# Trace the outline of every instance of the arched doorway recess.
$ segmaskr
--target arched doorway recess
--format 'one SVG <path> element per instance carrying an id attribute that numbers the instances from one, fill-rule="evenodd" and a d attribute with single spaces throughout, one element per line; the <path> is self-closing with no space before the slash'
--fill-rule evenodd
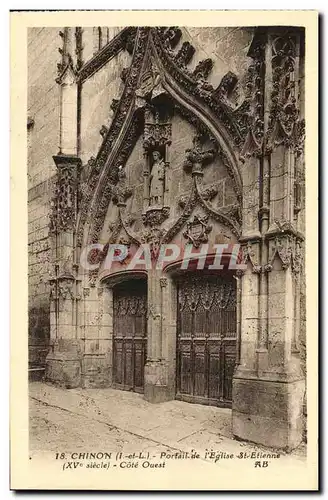
<path id="1" fill-rule="evenodd" d="M 176 398 L 184 401 L 224 407 L 231 407 L 232 401 L 232 379 L 236 361 L 237 341 L 236 300 L 236 281 L 232 273 L 207 273 L 203 271 L 186 272 L 176 279 L 177 289 L 177 297 L 176 388 Z"/>
<path id="2" fill-rule="evenodd" d="M 146 362 L 147 350 L 147 281 L 144 279 L 126 280 L 118 284 L 113 287 L 113 386 L 119 389 L 132 391 L 142 393 L 144 386 L 144 366 Z"/>

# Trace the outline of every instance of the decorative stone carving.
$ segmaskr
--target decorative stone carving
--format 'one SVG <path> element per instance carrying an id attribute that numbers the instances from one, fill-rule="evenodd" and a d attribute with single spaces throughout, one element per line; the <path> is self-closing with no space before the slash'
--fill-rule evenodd
<path id="1" fill-rule="evenodd" d="M 199 79 L 203 79 L 203 80 L 207 79 L 213 67 L 213 63 L 212 59 L 208 58 L 207 59 L 200 61 L 197 65 L 193 72 L 194 77 L 198 80 Z"/>
<path id="2" fill-rule="evenodd" d="M 162 207 L 164 208 L 156 209 L 148 209 L 143 215 L 142 213 L 142 218 L 144 225 L 153 227 L 154 226 L 158 226 L 160 225 L 168 218 L 170 210 L 169 207 Z"/>
<path id="3" fill-rule="evenodd" d="M 161 77 L 160 72 L 153 60 L 149 57 L 146 67 L 141 77 L 140 82 L 135 92 L 136 95 L 140 102 L 136 104 L 140 106 L 146 106 L 146 101 L 150 101 L 159 95 L 165 93 L 165 92 L 161 84 Z"/>
<path id="4" fill-rule="evenodd" d="M 137 219 L 137 214 L 128 213 L 124 220 L 124 225 L 131 227 Z"/>
<path id="5" fill-rule="evenodd" d="M 273 82 L 271 96 L 271 105 L 269 118 L 267 151 L 270 152 L 276 146 L 283 143 L 287 146 L 293 146 L 295 142 L 294 130 L 299 116 L 298 102 L 298 85 L 296 72 L 297 42 L 297 37 L 287 33 L 274 39 L 272 43 L 272 78 Z"/>
<path id="6" fill-rule="evenodd" d="M 283 239 L 276 237 L 273 244 L 271 249 L 272 253 L 270 264 L 272 265 L 275 258 L 277 255 L 280 259 L 282 264 L 282 269 L 287 269 L 291 264 L 292 260 L 292 256 L 293 250 L 291 245 L 292 241 L 289 237 L 283 238 Z"/>
<path id="7" fill-rule="evenodd" d="M 204 123 L 195 115 L 187 108 L 183 106 L 179 103 L 174 103 L 174 111 L 182 118 L 188 121 L 196 130 L 198 136 L 203 137 L 208 137 L 211 141 L 215 142 L 215 140 L 206 124 Z"/>
<path id="8" fill-rule="evenodd" d="M 75 76 L 75 69 L 73 63 L 72 56 L 61 48 L 57 49 L 61 55 L 61 60 L 62 61 L 57 64 L 57 73 L 58 75 L 56 79 L 56 83 L 60 84 L 62 83 L 62 79 L 67 70 L 70 69 L 73 76 L 74 78 Z"/>
<path id="9" fill-rule="evenodd" d="M 206 201 L 210 201 L 217 195 L 218 191 L 218 190 L 217 186 L 213 184 L 213 185 L 208 186 L 201 191 L 201 197 Z"/>
<path id="10" fill-rule="evenodd" d="M 126 201 L 132 194 L 132 189 L 126 186 L 126 174 L 124 166 L 120 166 L 118 170 L 118 181 L 117 185 L 112 188 L 113 196 L 113 202 L 119 206 L 121 207 L 125 207 L 126 205 Z"/>
<path id="11" fill-rule="evenodd" d="M 59 298 L 58 290 L 57 285 L 57 280 L 55 279 L 51 279 L 49 280 L 50 292 L 49 291 L 50 298 L 51 300 L 55 300 Z"/>
<path id="12" fill-rule="evenodd" d="M 189 195 L 181 195 L 178 200 L 178 204 L 180 208 L 184 209 L 190 197 Z"/>
<path id="13" fill-rule="evenodd" d="M 243 264 L 247 264 L 248 260 L 251 264 L 253 273 L 257 274 L 261 273 L 262 269 L 261 265 L 259 263 L 259 242 L 254 242 L 248 241 L 247 244 L 242 246 L 242 262 Z"/>
<path id="14" fill-rule="evenodd" d="M 161 121 L 160 113 L 155 106 L 147 106 L 145 110 L 145 120 L 143 140 L 145 162 L 144 169 L 144 196 L 143 207 L 144 205 L 143 220 L 144 224 L 152 226 L 159 225 L 169 216 L 169 209 L 167 196 L 169 191 L 169 163 L 168 159 L 169 153 L 169 147 L 171 143 L 171 124 L 166 121 Z"/>
<path id="15" fill-rule="evenodd" d="M 162 32 L 162 36 L 164 44 L 166 50 L 170 50 L 174 48 L 178 43 L 182 35 L 182 32 L 180 28 L 176 27 L 170 27 L 168 28 L 164 28 Z"/>
<path id="16" fill-rule="evenodd" d="M 126 68 L 123 68 L 121 72 L 120 77 L 123 83 L 126 83 L 129 71 L 130 71 L 130 68 L 128 67 L 124 67 Z"/>
<path id="17" fill-rule="evenodd" d="M 79 179 L 81 163 L 80 159 L 76 157 L 64 156 L 53 156 L 53 158 L 57 166 L 57 177 L 54 196 L 51 202 L 50 227 L 50 233 L 57 233 L 61 231 L 72 231 L 75 229 L 76 219 L 77 190 Z"/>
<path id="18" fill-rule="evenodd" d="M 247 106 L 244 112 L 243 116 L 239 116 L 239 122 L 247 131 L 246 138 L 241 151 L 240 156 L 241 160 L 251 156 L 261 156 L 264 134 L 264 73 L 265 57 L 266 35 L 260 32 L 254 38 L 248 54 L 253 60 L 248 70 L 246 82 L 246 100 Z"/>
<path id="19" fill-rule="evenodd" d="M 138 120 L 135 120 L 132 124 L 126 136 L 126 139 L 121 148 L 116 159 L 116 160 L 108 174 L 100 199 L 97 204 L 93 206 L 93 210 L 88 212 L 88 206 L 86 206 L 86 199 L 84 200 L 85 204 L 83 204 L 86 210 L 85 214 L 81 209 L 81 216 L 80 223 L 82 219 L 82 215 L 86 219 L 88 215 L 93 224 L 93 229 L 90 240 L 92 242 L 97 242 L 98 235 L 102 228 L 112 194 L 116 192 L 115 188 L 118 181 L 120 167 L 124 167 L 125 164 L 140 134 L 140 128 Z M 119 193 L 127 196 L 124 202 L 122 198 L 123 205 L 130 195 L 127 187 L 127 191 L 123 190 L 124 191 Z M 107 135 L 104 142 L 108 140 L 108 135 Z"/>
<path id="20" fill-rule="evenodd" d="M 136 42 L 137 49 L 134 54 L 133 60 L 127 78 L 117 111 L 114 116 L 110 128 L 97 156 L 95 165 L 90 173 L 88 181 L 87 196 L 82 199 L 78 228 L 78 241 L 81 242 L 83 237 L 83 229 L 87 219 L 89 219 L 92 225 L 89 241 L 96 241 L 103 224 L 107 211 L 108 205 L 112 192 L 112 184 L 116 184 L 118 175 L 118 170 L 119 166 L 124 164 L 130 154 L 135 143 L 140 134 L 140 116 L 136 112 L 133 117 L 128 114 L 131 112 L 131 104 L 135 97 L 135 91 L 143 61 L 149 33 L 149 28 L 138 28 Z M 121 146 L 117 151 L 117 147 L 114 154 L 112 147 L 120 135 Z M 130 126 L 125 135 L 122 134 L 123 125 L 128 119 Z M 105 165 L 111 165 L 105 173 L 101 171 Z M 103 175 L 102 182 L 103 183 L 99 184 L 100 171 Z"/>
<path id="21" fill-rule="evenodd" d="M 82 83 L 96 72 L 121 50 L 127 46 L 127 39 L 132 40 L 134 33 L 134 37 L 137 32 L 137 28 L 133 27 L 128 27 L 121 30 L 101 51 L 97 52 L 91 60 L 84 64 L 78 74 L 78 80 Z"/>
<path id="22" fill-rule="evenodd" d="M 186 41 L 185 43 L 184 41 L 180 49 L 175 57 L 175 61 L 177 65 L 182 66 L 184 66 L 188 64 L 191 60 L 195 52 L 195 48 L 189 43 L 191 42 Z"/>
<path id="23" fill-rule="evenodd" d="M 232 233 L 238 238 L 240 237 L 240 212 L 239 207 L 234 205 L 228 208 L 218 209 L 211 206 L 202 198 L 201 191 L 201 187 L 198 183 L 198 177 L 195 177 L 191 194 L 189 196 L 185 195 L 181 196 L 179 200 L 179 205 L 183 210 L 181 214 L 173 224 L 167 231 L 163 239 L 164 244 L 165 243 L 169 242 L 180 230 L 187 222 L 198 202 L 202 207 L 208 216 L 230 228 Z"/>
<path id="24" fill-rule="evenodd" d="M 295 140 L 294 149 L 297 157 L 303 154 L 304 150 L 305 134 L 305 120 L 303 119 L 299 119 L 295 124 Z"/>
<path id="25" fill-rule="evenodd" d="M 166 287 L 168 283 L 168 279 L 165 277 L 161 277 L 160 280 L 160 285 L 163 289 L 164 288 Z"/>
<path id="26" fill-rule="evenodd" d="M 150 250 L 152 258 L 155 260 L 157 259 L 159 252 L 161 243 L 163 242 L 163 236 L 165 235 L 165 231 L 161 228 L 155 227 L 151 227 L 149 228 L 144 230 L 141 236 L 141 243 L 146 243 L 150 245 Z"/>
<path id="27" fill-rule="evenodd" d="M 150 174 L 150 187 L 149 198 L 150 206 L 162 206 L 163 202 L 164 189 L 165 171 L 165 164 L 163 160 L 159 151 L 152 151 L 153 162 Z"/>
<path id="28" fill-rule="evenodd" d="M 229 71 L 229 72 L 225 74 L 222 78 L 220 83 L 214 92 L 217 99 L 224 101 L 228 101 L 229 96 L 236 86 L 238 79 L 236 75 L 233 72 Z"/>
<path id="29" fill-rule="evenodd" d="M 104 125 L 103 124 L 99 132 L 102 137 L 104 138 L 108 132 L 108 127 L 107 127 Z"/>
<path id="30" fill-rule="evenodd" d="M 294 252 L 292 256 L 292 268 L 294 273 L 297 274 L 301 272 L 303 268 L 304 262 L 304 253 L 302 245 L 302 242 L 298 239 L 296 239 Z"/>
<path id="31" fill-rule="evenodd" d="M 147 149 L 154 147 L 157 145 L 163 146 L 171 144 L 171 131 L 172 127 L 171 123 L 158 123 L 160 122 L 152 123 L 147 123 L 146 121 L 144 128 L 144 138 L 143 136 L 144 147 Z"/>
<path id="32" fill-rule="evenodd" d="M 122 45 L 125 50 L 131 55 L 132 55 L 135 43 L 136 34 L 136 30 L 134 29 L 128 29 L 130 30 L 125 30 L 124 34 L 122 36 Z"/>
<path id="33" fill-rule="evenodd" d="M 208 163 L 212 161 L 216 155 L 217 151 L 214 149 L 210 149 L 203 152 L 203 146 L 204 138 L 198 135 L 193 138 L 193 149 L 186 149 L 186 160 L 184 166 L 188 169 L 192 169 L 192 175 L 203 175 L 203 166 Z"/>
<path id="34" fill-rule="evenodd" d="M 197 248 L 203 243 L 208 243 L 208 234 L 212 231 L 212 226 L 208 224 L 209 217 L 205 216 L 195 215 L 192 221 L 187 222 L 187 230 L 183 232 L 183 236 Z"/>
<path id="35" fill-rule="evenodd" d="M 125 246 L 127 249 L 127 253 L 125 257 L 125 258 L 119 261 L 122 265 L 124 264 L 130 259 L 131 255 L 131 249 L 132 239 L 128 236 L 123 236 L 118 240 L 118 244 L 121 245 Z M 115 256 L 115 251 L 114 254 Z"/>
<path id="36" fill-rule="evenodd" d="M 274 219 L 274 222 L 278 231 L 282 233 L 287 232 L 295 232 L 295 229 L 291 221 L 290 221 L 285 218 L 277 219 L 278 218 Z"/>
<path id="37" fill-rule="evenodd" d="M 175 58 L 172 58 L 172 51 L 167 49 L 163 42 L 163 33 L 159 30 L 153 29 L 152 34 L 156 50 L 161 58 L 161 62 L 165 68 L 175 80 L 189 95 L 195 97 L 200 103 L 208 105 L 219 121 L 223 124 L 237 146 L 241 144 L 243 138 L 238 121 L 235 117 L 232 109 L 229 109 L 225 102 L 223 103 L 217 98 L 216 93 L 212 85 L 211 85 L 202 78 L 197 79 L 194 74 L 187 70 L 185 66 L 185 62 L 184 53 L 192 55 L 187 41 L 181 48 L 182 62 L 178 58 L 179 53 Z"/>
<path id="38" fill-rule="evenodd" d="M 74 282 L 75 280 L 73 276 L 62 276 L 57 279 L 58 287 L 58 295 L 65 300 L 68 299 L 73 299 L 74 297 L 73 288 Z"/>
<path id="39" fill-rule="evenodd" d="M 76 64 L 76 68 L 78 72 L 82 67 L 84 63 L 83 60 L 83 48 L 82 39 L 83 29 L 80 27 L 76 27 L 75 32 L 75 43 L 76 47 L 75 51 L 77 60 Z"/>
<path id="40" fill-rule="evenodd" d="M 158 54 L 165 69 L 170 71 L 171 75 L 176 77 L 177 83 L 183 85 L 182 80 L 187 84 L 185 88 L 191 96 L 197 84 L 197 79 L 188 75 L 189 83 L 194 79 L 194 84 L 190 86 L 184 78 L 173 60 L 165 57 L 162 41 L 166 30 L 139 28 L 135 44 L 136 44 L 131 67 L 127 72 L 125 86 L 110 128 L 105 138 L 94 165 L 92 167 L 81 204 L 78 231 L 78 243 L 82 241 L 84 224 L 88 219 L 91 224 L 89 242 L 96 242 L 106 214 L 109 202 L 114 192 L 113 187 L 117 182 L 119 165 L 124 165 L 140 132 L 140 121 L 130 117 L 132 123 L 127 136 L 120 138 L 121 146 L 115 147 L 116 156 L 109 158 L 113 147 L 131 108 L 131 101 L 134 97 L 134 89 L 140 86 L 140 72 L 144 65 L 145 51 L 148 37 L 150 30 Z M 161 123 L 161 129 L 155 124 L 151 125 L 147 119 L 144 131 L 144 139 L 148 154 L 158 147 L 160 152 L 164 153 L 163 149 L 169 146 L 171 130 L 170 124 Z M 237 198 L 241 197 L 240 181 L 236 172 L 223 152 L 216 144 L 212 151 L 198 151 L 204 164 L 216 153 L 220 156 L 234 182 Z M 150 226 L 160 223 L 169 215 L 165 203 L 160 214 L 149 214 L 145 208 L 144 223 Z M 211 134 L 204 123 L 188 110 L 181 108 L 180 112 L 186 115 L 187 119 L 199 129 L 201 135 L 207 134 L 211 141 Z M 176 221 L 169 230 L 167 237 L 186 221 L 190 215 L 184 210 L 181 221 Z M 101 185 L 99 183 L 99 176 L 105 164 L 112 166 L 102 177 Z M 226 111 L 217 104 L 216 110 L 220 110 L 220 117 L 225 115 Z M 189 160 L 196 159 L 195 155 L 190 151 Z M 165 154 L 165 169 L 169 165 Z M 222 215 L 216 214 L 219 219 L 226 220 Z M 210 64 L 206 63 L 202 68 L 209 68 Z M 230 133 L 233 128 L 232 123 L 228 128 Z M 205 199 L 211 193 L 204 193 Z M 193 167 L 193 163 L 189 161 L 189 166 Z M 195 165 L 193 171 L 198 171 Z M 154 70 L 153 62 L 150 67 Z M 159 71 L 155 66 L 155 72 Z M 235 232 L 236 227 L 232 224 Z M 198 175 L 201 175 L 201 168 Z M 161 146 L 164 142 L 165 146 Z"/>
<path id="41" fill-rule="evenodd" d="M 119 100 L 114 98 L 111 103 L 110 107 L 112 110 L 114 114 L 115 114 L 118 108 L 119 102 Z"/>
<path id="42" fill-rule="evenodd" d="M 89 271 L 88 279 L 89 283 L 89 287 L 93 288 L 95 287 L 97 282 L 98 272 L 97 270 L 91 270 L 93 271 Z"/>
<path id="43" fill-rule="evenodd" d="M 277 236 L 273 239 L 269 241 L 269 244 L 271 256 L 269 261 L 264 267 L 264 271 L 268 272 L 272 271 L 273 267 L 274 260 L 279 257 L 282 269 L 286 270 L 290 267 L 295 274 L 300 273 L 302 269 L 304 256 L 303 255 L 302 241 L 299 237 L 289 234 Z"/>

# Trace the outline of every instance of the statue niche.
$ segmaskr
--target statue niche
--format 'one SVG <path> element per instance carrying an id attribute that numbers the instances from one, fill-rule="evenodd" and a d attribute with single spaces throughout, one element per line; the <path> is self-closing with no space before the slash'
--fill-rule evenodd
<path id="1" fill-rule="evenodd" d="M 170 175 L 169 146 L 171 142 L 171 124 L 161 117 L 157 108 L 151 112 L 147 110 L 145 114 L 145 120 L 143 141 L 145 162 L 144 165 L 144 189 L 143 220 L 144 224 L 152 227 L 160 225 L 169 215 L 169 196 Z"/>
<path id="2" fill-rule="evenodd" d="M 155 149 L 152 153 L 152 158 L 153 162 L 151 167 L 149 179 L 150 180 L 149 187 L 150 185 L 149 194 L 149 207 L 163 207 L 164 196 L 165 170 L 165 163 L 160 152 Z"/>

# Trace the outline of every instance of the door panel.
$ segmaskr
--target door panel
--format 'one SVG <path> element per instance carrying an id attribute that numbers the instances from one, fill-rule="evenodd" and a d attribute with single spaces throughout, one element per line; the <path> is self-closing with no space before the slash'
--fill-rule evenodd
<path id="1" fill-rule="evenodd" d="M 193 274 L 185 277 L 178 282 L 178 320 L 177 343 L 177 399 L 206 404 L 214 404 L 220 406 L 230 406 L 232 397 L 232 379 L 236 357 L 236 292 L 235 281 L 231 275 L 225 277 L 193 273 Z"/>
<path id="2" fill-rule="evenodd" d="M 134 282 L 130 281 L 114 288 L 113 301 L 114 317 L 113 340 L 113 385 L 118 388 L 138 392 L 143 392 L 144 378 L 144 366 L 146 361 L 147 339 L 147 293 L 146 282 L 139 280 Z"/>

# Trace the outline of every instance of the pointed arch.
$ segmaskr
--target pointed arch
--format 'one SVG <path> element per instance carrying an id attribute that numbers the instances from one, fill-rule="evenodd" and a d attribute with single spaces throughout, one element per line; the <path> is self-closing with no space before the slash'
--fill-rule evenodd
<path id="1" fill-rule="evenodd" d="M 153 59 L 160 72 L 156 77 L 160 81 L 161 89 L 172 99 L 178 112 L 199 130 L 205 130 L 208 137 L 215 141 L 218 147 L 218 152 L 232 180 L 239 205 L 242 197 L 242 180 L 238 158 L 238 153 L 232 132 L 238 132 L 233 121 L 226 113 L 223 105 L 218 108 L 215 113 L 206 102 L 196 98 L 190 86 L 181 84 L 181 78 L 177 78 L 175 72 L 171 71 L 167 56 L 159 40 L 159 36 L 155 28 L 138 28 L 131 66 L 129 69 L 122 96 L 119 102 L 110 128 L 106 135 L 97 157 L 93 162 L 78 220 L 78 244 L 82 245 L 82 240 L 86 239 L 90 242 L 96 241 L 103 226 L 112 192 L 112 188 L 117 182 L 118 167 L 126 162 L 137 140 L 141 134 L 144 111 L 143 106 L 139 107 L 138 96 L 135 92 L 143 78 L 148 59 Z"/>
<path id="2" fill-rule="evenodd" d="M 110 199 L 110 186 L 117 182 L 118 167 L 133 146 L 137 138 L 140 114 L 134 105 L 134 90 L 138 84 L 148 41 L 149 28 L 139 28 L 137 32 L 135 47 L 132 58 L 132 62 L 127 75 L 122 95 L 118 104 L 110 127 L 105 136 L 96 158 L 89 159 L 90 172 L 84 190 L 77 221 L 77 245 L 81 246 L 84 239 L 97 232 L 99 222 L 93 230 L 92 226 L 95 225 L 97 213 L 97 205 L 100 199 L 100 206 Z"/>

